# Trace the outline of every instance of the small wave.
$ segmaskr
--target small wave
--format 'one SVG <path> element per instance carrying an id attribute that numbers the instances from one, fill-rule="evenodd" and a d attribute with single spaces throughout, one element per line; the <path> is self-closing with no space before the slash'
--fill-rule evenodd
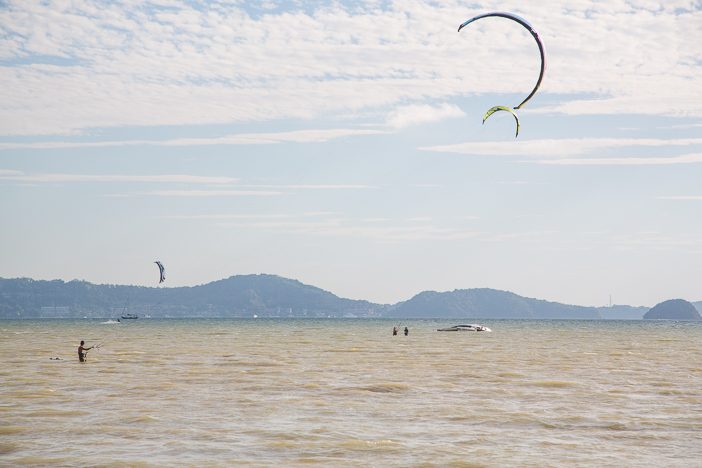
<path id="1" fill-rule="evenodd" d="M 469 421 L 473 423 L 477 422 L 476 421 L 476 418 L 474 414 L 469 414 L 471 415 L 448 416 L 445 418 L 449 421 L 456 422 L 462 422 Z"/>
<path id="2" fill-rule="evenodd" d="M 366 391 L 374 393 L 401 393 L 409 389 L 410 387 L 409 385 L 401 383 L 380 383 L 382 384 L 377 384 L 360 387 L 355 388 L 362 391 Z"/>
<path id="3" fill-rule="evenodd" d="M 0 435 L 9 435 L 22 433 L 27 431 L 29 429 L 21 426 L 0 426 Z"/>
<path id="4" fill-rule="evenodd" d="M 384 450 L 393 449 L 398 450 L 402 448 L 402 444 L 389 439 L 371 440 L 355 439 L 344 441 L 339 445 L 349 450 L 376 450 L 380 449 Z"/>
<path id="5" fill-rule="evenodd" d="M 683 390 L 671 388 L 664 388 L 654 393 L 659 395 L 668 396 L 685 396 L 690 394 L 690 392 L 686 390 Z"/>
<path id="6" fill-rule="evenodd" d="M 531 382 L 531 384 L 537 386 L 547 388 L 559 388 L 574 387 L 579 384 L 577 382 L 569 381 L 546 380 L 544 381 L 539 381 Z"/>
<path id="7" fill-rule="evenodd" d="M 160 421 L 157 417 L 149 415 L 140 415 L 142 416 L 138 416 L 128 419 L 127 422 L 130 423 L 134 424 L 137 423 L 150 423 Z"/>
<path id="8" fill-rule="evenodd" d="M 280 367 L 285 365 L 281 362 L 269 361 L 241 361 L 237 364 L 249 366 L 254 368 L 261 367 L 263 368 L 268 367 Z"/>
<path id="9" fill-rule="evenodd" d="M 120 324 L 121 322 L 113 320 L 108 320 L 106 321 L 100 323 L 102 324 Z"/>
<path id="10" fill-rule="evenodd" d="M 616 431 L 620 431 L 631 430 L 626 424 L 619 422 L 611 422 L 613 423 L 606 424 L 604 427 L 607 429 Z"/>
<path id="11" fill-rule="evenodd" d="M 14 399 L 39 399 L 43 398 L 54 397 L 55 390 L 51 389 L 41 389 L 36 391 L 26 390 L 19 390 L 13 391 L 6 393 L 6 396 L 9 396 Z"/>
<path id="12" fill-rule="evenodd" d="M 275 449 L 279 449 L 283 450 L 294 449 L 298 447 L 299 443 L 297 442 L 286 440 L 274 440 L 276 441 L 271 441 L 267 443 L 268 446 Z"/>
<path id="13" fill-rule="evenodd" d="M 3 454 L 8 454 L 16 451 L 20 448 L 19 444 L 8 442 L 0 442 L 0 455 Z"/>
<path id="14" fill-rule="evenodd" d="M 34 417 L 62 417 L 83 416 L 89 413 L 85 411 L 75 410 L 64 410 L 46 409 L 43 410 L 38 410 L 28 413 L 27 416 Z"/>
<path id="15" fill-rule="evenodd" d="M 30 465 L 39 466 L 66 465 L 68 461 L 66 458 L 49 457 L 35 456 L 27 456 L 13 460 L 18 465 Z"/>

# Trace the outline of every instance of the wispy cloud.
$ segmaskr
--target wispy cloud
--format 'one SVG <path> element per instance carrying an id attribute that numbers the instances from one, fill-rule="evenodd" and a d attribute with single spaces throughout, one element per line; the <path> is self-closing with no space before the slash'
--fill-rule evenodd
<path id="1" fill-rule="evenodd" d="M 458 240 L 478 237 L 481 233 L 477 231 L 467 229 L 435 226 L 424 221 L 405 223 L 398 225 L 389 224 L 382 219 L 367 219 L 360 222 L 341 218 L 331 219 L 314 221 L 294 220 L 235 222 L 231 223 L 220 223 L 219 227 L 235 228 L 240 229 L 245 228 L 263 230 L 283 231 L 290 234 L 298 234 L 311 236 L 365 238 L 384 242 L 438 240 Z"/>
<path id="2" fill-rule="evenodd" d="M 685 129 L 698 128 L 702 128 L 702 122 L 698 122 L 694 123 L 686 124 L 680 124 L 663 126 L 657 127 L 660 129 Z"/>
<path id="3" fill-rule="evenodd" d="M 193 198 L 220 197 L 256 196 L 261 197 L 289 195 L 295 193 L 296 190 L 364 190 L 372 187 L 367 185 L 335 184 L 281 184 L 277 185 L 237 185 L 232 188 L 225 189 L 211 190 L 192 189 L 184 190 L 159 190 L 119 193 L 107 195 L 111 197 L 137 197 L 142 196 L 165 197 L 189 197 Z"/>
<path id="4" fill-rule="evenodd" d="M 456 106 L 451 104 L 445 103 L 439 106 L 425 105 L 412 105 L 399 107 L 390 113 L 387 119 L 387 124 L 392 127 L 397 128 L 404 128 L 410 126 L 441 121 L 450 118 L 464 117 L 465 113 Z"/>
<path id="5" fill-rule="evenodd" d="M 499 141 L 489 142 L 475 142 L 447 145 L 443 145 L 419 148 L 426 151 L 453 153 L 469 155 L 542 157 L 559 157 L 583 155 L 596 151 L 632 147 L 680 147 L 696 145 L 702 145 L 702 138 L 664 139 L 640 138 L 586 138 L 570 139 L 538 139 L 503 142 Z"/>
<path id="6" fill-rule="evenodd" d="M 178 139 L 166 141 L 158 144 L 170 146 L 217 145 L 251 145 L 287 143 L 317 143 L 345 137 L 356 136 L 377 135 L 387 133 L 386 131 L 371 129 L 313 129 L 283 132 L 253 133 L 236 134 L 217 138 L 200 138 Z"/>
<path id="7" fill-rule="evenodd" d="M 550 65 L 541 92 L 577 96 L 590 95 L 594 98 L 557 103 L 549 111 L 572 113 L 702 115 L 701 93 L 702 30 L 699 26 L 699 5 L 695 2 L 664 2 L 649 8 L 645 3 L 622 0 L 530 4 L 528 13 L 520 0 L 471 4 L 459 0 L 345 4 L 336 2 L 299 6 L 293 1 L 287 7 L 258 16 L 249 14 L 239 2 L 170 2 L 165 9 L 148 2 L 34 2 L 7 0 L 0 11 L 3 34 L 0 40 L 0 119 L 3 135 L 72 134 L 94 127 L 207 124 L 294 118 L 306 119 L 371 110 L 387 115 L 387 109 L 410 103 L 446 101 L 468 94 L 528 92 L 531 82 L 524 77 L 538 66 L 538 55 L 527 33 L 517 25 L 490 19 L 457 34 L 456 25 L 471 15 L 496 8 L 526 14 L 545 42 Z M 397 126 L 418 122 L 419 116 L 407 109 L 391 119 Z M 617 44 L 617 54 L 611 53 L 612 44 Z"/>
<path id="8" fill-rule="evenodd" d="M 52 173 L 28 175 L 20 171 L 6 170 L 0 170 L 0 180 L 28 183 L 94 183 L 98 182 L 103 183 L 170 183 L 193 184 L 234 184 L 238 182 L 239 178 L 216 176 L 205 176 L 176 174 L 160 175 L 126 175 L 104 174 L 72 174 Z"/>
<path id="9" fill-rule="evenodd" d="M 702 201 L 702 195 L 679 195 L 675 196 L 662 196 L 656 197 L 657 199 L 662 200 L 688 201 Z"/>
<path id="10" fill-rule="evenodd" d="M 260 197 L 279 196 L 286 195 L 286 192 L 280 191 L 265 191 L 243 190 L 156 190 L 154 191 L 136 192 L 130 193 L 114 194 L 106 195 L 110 197 L 138 197 L 142 196 L 151 197 L 168 197 L 191 198 L 218 197 Z"/>
<path id="11" fill-rule="evenodd" d="M 0 169 L 0 178 L 22 176 L 23 174 L 21 171 L 15 170 L 4 169 Z"/>
<path id="12" fill-rule="evenodd" d="M 275 185 L 271 184 L 257 184 L 255 185 L 241 185 L 238 187 L 247 188 L 264 188 L 283 189 L 316 190 L 363 190 L 377 187 L 361 184 L 286 184 Z"/>
<path id="13" fill-rule="evenodd" d="M 516 180 L 514 181 L 499 181 L 496 183 L 503 185 L 528 185 L 531 183 L 527 181 Z"/>
<path id="14" fill-rule="evenodd" d="M 213 220 L 217 221 L 226 220 L 268 220 L 291 219 L 300 217 L 305 218 L 325 216 L 330 216 L 336 214 L 332 212 L 305 212 L 300 214 L 281 213 L 259 214 L 242 214 L 222 213 L 200 214 L 165 215 L 161 217 L 165 219 L 184 220 Z"/>
<path id="15" fill-rule="evenodd" d="M 661 250 L 683 249 L 687 252 L 691 252 L 690 248 L 699 248 L 701 244 L 698 236 L 682 233 L 674 235 L 653 231 L 625 234 L 613 234 L 607 239 L 608 244 L 613 246 L 621 250 L 632 250 L 640 247 L 644 247 L 648 249 Z"/>
<path id="16" fill-rule="evenodd" d="M 250 229 L 260 231 L 268 231 L 319 237 L 344 237 L 369 239 L 384 242 L 438 240 L 456 240 L 479 237 L 484 234 L 474 229 L 438 224 L 430 217 L 418 216 L 402 219 L 383 217 L 353 219 L 334 212 L 303 212 L 301 213 L 278 213 L 260 214 L 238 213 L 189 214 L 164 216 L 164 218 L 179 220 L 195 220 L 212 223 L 221 228 Z"/>
<path id="17" fill-rule="evenodd" d="M 224 145 L 259 145 L 289 143 L 321 143 L 339 138 L 355 136 L 377 135 L 387 133 L 386 131 L 370 129 L 338 129 L 313 129 L 283 132 L 244 133 L 228 135 L 219 137 L 199 138 L 183 138 L 160 140 L 125 140 L 103 141 L 53 141 L 31 142 L 10 142 L 0 143 L 0 150 L 23 149 L 53 149 L 76 148 L 93 148 L 123 146 L 201 146 Z"/>
<path id="18" fill-rule="evenodd" d="M 696 153 L 672 157 L 632 157 L 592 158 L 548 159 L 533 161 L 533 163 L 549 165 L 590 166 L 637 166 L 660 165 L 674 165 L 685 164 L 702 163 L 702 153 Z"/>
<path id="19" fill-rule="evenodd" d="M 0 169 L 0 181 L 37 184 L 44 183 L 167 183 L 201 185 L 221 185 L 232 186 L 233 190 L 203 190 L 165 191 L 138 192 L 141 195 L 176 196 L 223 196 L 246 195 L 278 195 L 284 191 L 305 190 L 363 190 L 376 188 L 370 185 L 360 184 L 241 184 L 239 178 L 219 176 L 205 176 L 178 174 L 156 175 L 82 174 L 49 173 L 37 174 L 26 174 L 21 171 L 4 169 Z"/>

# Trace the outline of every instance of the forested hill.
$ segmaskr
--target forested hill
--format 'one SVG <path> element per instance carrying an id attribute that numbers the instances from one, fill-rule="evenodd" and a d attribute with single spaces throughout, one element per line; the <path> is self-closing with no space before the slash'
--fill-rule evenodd
<path id="1" fill-rule="evenodd" d="M 0 279 L 0 318 L 117 318 L 127 313 L 152 318 L 173 317 L 368 317 L 465 319 L 470 318 L 570 319 L 641 319 L 648 308 L 619 305 L 599 308 L 570 305 L 523 297 L 510 292 L 491 289 L 464 289 L 447 292 L 425 291 L 408 300 L 392 305 L 377 304 L 366 301 L 341 298 L 328 291 L 293 280 L 273 275 L 260 274 L 236 276 L 202 285 L 190 287 L 161 288 L 117 285 L 97 285 L 77 280 L 66 282 L 60 280 L 46 281 L 27 279 Z"/>
<path id="2" fill-rule="evenodd" d="M 658 304 L 652 308 L 644 315 L 644 319 L 657 319 L 680 320 L 702 320 L 702 317 L 696 307 L 691 303 L 682 299 L 671 299 Z"/>
<path id="3" fill-rule="evenodd" d="M 443 292 L 425 291 L 407 301 L 399 303 L 388 312 L 390 316 L 401 317 L 429 318 L 433 317 L 460 318 L 542 319 L 641 319 L 647 308 L 617 305 L 609 307 L 589 307 L 570 305 L 523 297 L 507 291 L 481 288 L 483 289 L 466 289 Z"/>
<path id="4" fill-rule="evenodd" d="M 380 314 L 384 306 L 368 302 L 340 298 L 330 292 L 292 280 L 272 275 L 240 275 L 194 287 L 154 288 L 135 286 L 97 285 L 82 281 L 41 281 L 29 279 L 0 279 L 0 318 L 63 318 L 98 317 L 115 318 L 127 313 L 156 318 L 161 317 L 286 317 L 311 317 L 376 316 Z"/>

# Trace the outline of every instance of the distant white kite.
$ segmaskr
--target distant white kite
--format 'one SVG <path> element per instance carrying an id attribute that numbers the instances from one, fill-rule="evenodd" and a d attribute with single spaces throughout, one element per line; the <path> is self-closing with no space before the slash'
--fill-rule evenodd
<path id="1" fill-rule="evenodd" d="M 163 283 L 165 280 L 165 268 L 160 261 L 156 261 L 153 263 L 157 264 L 157 265 L 159 269 L 159 284 Z"/>

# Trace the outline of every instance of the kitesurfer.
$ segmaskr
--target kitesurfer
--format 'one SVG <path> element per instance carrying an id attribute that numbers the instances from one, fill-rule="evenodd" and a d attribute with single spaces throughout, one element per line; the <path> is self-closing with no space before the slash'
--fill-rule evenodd
<path id="1" fill-rule="evenodd" d="M 409 332 L 408 327 L 405 327 L 404 330 L 404 335 L 407 336 L 408 336 Z"/>
<path id="2" fill-rule="evenodd" d="M 78 348 L 78 353 L 79 361 L 84 363 L 87 356 L 87 351 L 91 349 L 93 349 L 94 346 L 93 346 L 86 348 L 84 346 L 84 342 L 82 339 Z"/>

